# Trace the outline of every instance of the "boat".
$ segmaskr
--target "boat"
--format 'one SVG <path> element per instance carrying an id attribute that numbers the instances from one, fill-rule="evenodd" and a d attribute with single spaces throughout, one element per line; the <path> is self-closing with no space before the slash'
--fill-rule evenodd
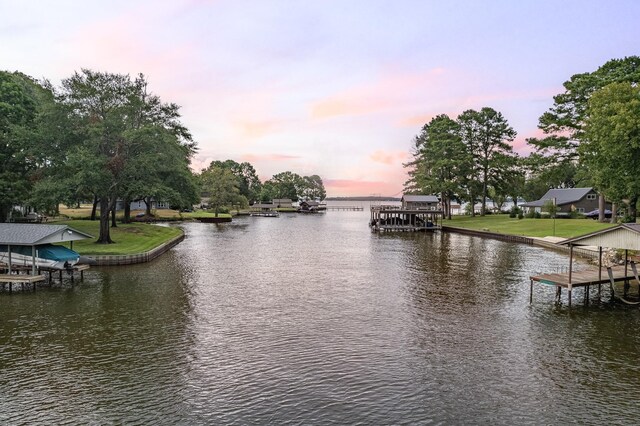
<path id="1" fill-rule="evenodd" d="M 79 262 L 80 258 L 79 253 L 62 246 L 49 244 L 35 245 L 35 263 L 37 268 L 46 268 L 50 269 L 63 270 L 71 268 Z M 32 250 L 32 246 L 20 246 L 16 245 L 11 247 L 11 262 L 12 266 L 32 266 L 33 262 Z M 8 265 L 9 261 L 9 254 L 7 245 L 0 245 L 0 263 Z"/>

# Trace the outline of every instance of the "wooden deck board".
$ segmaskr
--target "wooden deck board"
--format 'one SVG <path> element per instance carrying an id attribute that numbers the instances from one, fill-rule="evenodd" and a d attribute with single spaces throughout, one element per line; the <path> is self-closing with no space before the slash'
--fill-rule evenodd
<path id="1" fill-rule="evenodd" d="M 601 279 L 598 278 L 599 275 L 598 268 L 589 268 L 589 269 L 572 272 L 571 287 L 580 287 L 608 283 L 609 279 L 606 268 L 602 268 Z M 542 274 L 530 277 L 531 281 L 538 282 L 543 284 L 561 286 L 559 287 L 569 288 L 569 274 L 568 273 L 556 273 Z M 631 280 L 636 280 L 630 267 L 625 278 L 625 270 L 624 266 L 616 266 L 612 268 L 614 279 L 619 282 L 626 279 Z"/>
<path id="2" fill-rule="evenodd" d="M 5 283 L 31 283 L 45 281 L 45 275 L 29 275 L 7 274 L 0 274 L 0 282 Z"/>

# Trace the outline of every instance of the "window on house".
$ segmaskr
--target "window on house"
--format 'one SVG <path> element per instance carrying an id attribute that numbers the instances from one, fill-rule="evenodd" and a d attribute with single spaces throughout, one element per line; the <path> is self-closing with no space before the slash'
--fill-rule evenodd
<path id="1" fill-rule="evenodd" d="M 585 209 L 583 208 L 578 208 L 575 210 L 579 213 L 584 213 L 585 211 Z"/>
<path id="2" fill-rule="evenodd" d="M 596 198 L 596 194 L 587 194 L 586 199 L 589 200 L 595 200 Z"/>

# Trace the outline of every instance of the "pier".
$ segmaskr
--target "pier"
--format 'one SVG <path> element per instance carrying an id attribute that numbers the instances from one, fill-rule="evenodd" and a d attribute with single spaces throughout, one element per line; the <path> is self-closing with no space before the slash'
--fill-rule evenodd
<path id="1" fill-rule="evenodd" d="M 566 240 L 560 244 L 569 246 L 570 253 L 568 273 L 552 273 L 542 274 L 530 277 L 530 304 L 533 300 L 533 286 L 534 282 L 556 287 L 556 300 L 560 301 L 562 289 L 568 289 L 568 306 L 572 305 L 572 288 L 585 287 L 585 304 L 589 303 L 589 286 L 598 284 L 598 293 L 600 297 L 602 284 L 609 283 L 612 299 L 616 299 L 626 304 L 633 305 L 640 305 L 640 280 L 635 262 L 629 262 L 629 250 L 640 251 L 640 224 L 622 224 L 615 227 L 609 228 Z M 598 247 L 598 268 L 591 268 L 580 271 L 573 271 L 573 258 L 574 246 L 587 246 Z M 624 262 L 622 266 L 606 267 L 606 276 L 603 272 L 603 264 L 602 260 L 603 248 L 624 249 Z M 630 280 L 635 281 L 638 285 L 638 296 L 633 300 L 629 299 Z M 618 282 L 624 282 L 624 289 L 621 294 L 615 287 Z"/>

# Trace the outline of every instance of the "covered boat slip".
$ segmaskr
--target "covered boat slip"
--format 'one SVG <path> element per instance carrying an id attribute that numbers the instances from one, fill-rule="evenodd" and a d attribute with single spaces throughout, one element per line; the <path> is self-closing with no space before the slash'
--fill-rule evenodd
<path id="1" fill-rule="evenodd" d="M 45 276 L 39 273 L 44 270 L 49 270 L 49 280 L 53 270 L 60 270 L 60 276 L 65 265 L 70 266 L 69 260 L 78 255 L 73 250 L 51 245 L 55 243 L 70 242 L 90 238 L 91 236 L 64 225 L 23 224 L 7 223 L 0 223 L 0 270 L 4 271 L 0 276 L 0 284 L 8 283 L 11 291 L 11 283 L 32 283 L 35 291 L 35 283 L 45 281 Z M 85 264 L 82 268 L 74 267 L 74 269 L 83 271 L 87 268 Z M 40 258 L 38 252 L 39 248 L 43 251 Z M 25 272 L 26 276 L 19 273 Z"/>
<path id="2" fill-rule="evenodd" d="M 568 306 L 572 305 L 572 289 L 580 287 L 585 288 L 585 303 L 589 303 L 589 288 L 593 285 L 598 285 L 598 297 L 601 293 L 601 285 L 608 283 L 612 298 L 627 304 L 640 305 L 640 280 L 635 263 L 629 261 L 628 250 L 640 251 L 640 224 L 623 224 L 618 226 L 566 240 L 559 244 L 570 246 L 569 268 L 567 273 L 555 273 L 541 274 L 530 277 L 530 304 L 533 300 L 533 286 L 534 282 L 556 287 L 556 299 L 560 302 L 562 287 L 568 290 Z M 592 246 L 598 248 L 598 267 L 577 271 L 573 271 L 573 246 Z M 602 261 L 603 248 L 623 249 L 625 253 L 623 265 L 603 268 Z M 636 281 L 638 291 L 632 300 L 629 292 L 631 281 Z M 616 290 L 617 283 L 623 283 L 623 292 Z"/>
<path id="3" fill-rule="evenodd" d="M 404 209 L 397 206 L 390 206 L 382 205 L 380 206 L 371 206 L 370 213 L 370 225 L 374 231 L 433 231 L 441 228 L 441 223 L 442 211 L 434 209 Z"/>

